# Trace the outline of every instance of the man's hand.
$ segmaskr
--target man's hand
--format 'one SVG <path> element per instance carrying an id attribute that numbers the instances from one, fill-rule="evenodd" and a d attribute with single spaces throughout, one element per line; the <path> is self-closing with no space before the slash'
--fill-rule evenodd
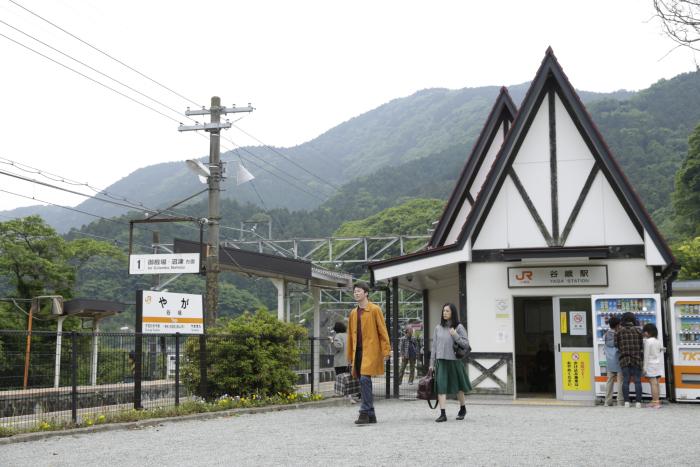
<path id="1" fill-rule="evenodd" d="M 351 369 L 351 373 L 352 377 L 357 378 L 359 378 L 358 377 L 355 366 L 356 365 L 352 364 Z"/>
<path id="2" fill-rule="evenodd" d="M 457 333 L 455 329 L 454 328 L 450 328 L 449 333 L 450 331 L 450 333 L 454 338 L 454 336 L 458 334 Z"/>

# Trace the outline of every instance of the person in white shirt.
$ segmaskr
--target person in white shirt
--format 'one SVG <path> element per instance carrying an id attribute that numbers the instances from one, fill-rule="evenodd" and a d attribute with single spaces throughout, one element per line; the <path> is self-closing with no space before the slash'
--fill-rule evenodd
<path id="1" fill-rule="evenodd" d="M 663 373 L 664 365 L 664 354 L 665 350 L 658 338 L 658 331 L 656 326 L 651 323 L 646 323 L 643 328 L 644 342 L 643 353 L 644 357 L 643 362 L 643 373 L 650 381 L 652 399 L 648 407 L 651 408 L 661 408 L 659 396 L 660 392 L 659 385 L 659 380 Z"/>

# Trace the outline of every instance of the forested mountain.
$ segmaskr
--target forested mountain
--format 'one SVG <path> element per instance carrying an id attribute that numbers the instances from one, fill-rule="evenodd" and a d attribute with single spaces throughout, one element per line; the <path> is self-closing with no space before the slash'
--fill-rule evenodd
<path id="1" fill-rule="evenodd" d="M 292 148 L 248 147 L 222 153 L 222 160 L 228 162 L 229 179 L 225 182 L 223 195 L 245 204 L 249 202 L 269 208 L 286 208 L 290 210 L 311 210 L 333 197 L 346 196 L 347 190 L 344 185 L 353 180 L 364 184 L 368 178 L 376 180 L 385 175 L 380 169 L 394 167 L 453 151 L 457 146 L 465 150 L 453 162 L 460 166 L 481 129 L 499 88 L 491 86 L 456 90 L 428 89 L 390 102 L 340 124 L 313 140 Z M 159 164 L 139 169 L 107 188 L 106 192 L 123 196 L 152 208 L 166 207 L 199 191 L 202 187 L 183 161 Z M 24 216 L 34 213 L 39 214 L 60 233 L 93 221 L 94 217 L 49 206 L 21 208 L 4 214 L 10 216 Z M 76 207 L 82 211 L 108 217 L 126 213 L 126 208 L 89 199 Z M 249 184 L 234 186 L 235 164 L 241 160 L 256 177 L 254 186 Z M 620 91 L 607 94 L 580 92 L 585 102 L 603 99 L 624 99 L 634 94 Z M 522 100 L 529 83 L 511 86 L 510 91 L 516 103 Z M 410 183 L 399 197 L 419 195 L 419 191 L 412 192 Z M 445 196 L 449 187 L 434 195 Z M 207 149 L 203 146 L 203 153 L 192 157 L 203 156 Z M 334 187 L 344 187 L 338 192 Z"/>

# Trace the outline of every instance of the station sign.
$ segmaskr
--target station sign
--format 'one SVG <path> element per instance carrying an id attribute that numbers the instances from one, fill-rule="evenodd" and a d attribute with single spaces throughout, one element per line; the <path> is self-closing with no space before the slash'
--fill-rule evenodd
<path id="1" fill-rule="evenodd" d="M 590 266 L 582 265 L 574 265 L 576 266 L 508 267 L 508 287 L 512 288 L 529 287 L 570 287 L 593 286 L 608 286 L 608 275 L 607 266 L 603 265 Z"/>
<path id="2" fill-rule="evenodd" d="M 187 334 L 203 334 L 204 328 L 202 295 L 153 291 L 142 291 L 142 333 L 147 334 L 172 334 L 176 333 Z"/>
<path id="3" fill-rule="evenodd" d="M 169 274 L 196 273 L 200 272 L 200 253 L 178 253 L 176 254 L 150 254 L 130 255 L 130 261 L 129 274 Z"/>

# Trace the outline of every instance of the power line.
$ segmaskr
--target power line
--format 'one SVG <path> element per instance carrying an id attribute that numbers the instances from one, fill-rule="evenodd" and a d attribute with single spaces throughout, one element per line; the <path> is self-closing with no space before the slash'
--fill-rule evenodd
<path id="1" fill-rule="evenodd" d="M 122 203 L 116 201 L 100 198 L 73 190 L 72 190 L 54 185 L 34 179 L 10 172 L 0 170 L 0 174 L 8 176 L 40 185 L 66 192 L 72 194 L 84 197 L 127 208 L 144 211 L 148 210 L 140 207 Z"/>
<path id="2" fill-rule="evenodd" d="M 154 102 L 179 115 L 182 113 L 169 106 L 122 82 L 81 61 L 41 40 L 0 19 L 0 22 L 26 36 L 64 56 L 95 72 L 144 97 Z"/>
<path id="3" fill-rule="evenodd" d="M 3 37 L 71 71 L 104 87 L 173 121 L 179 121 L 144 103 L 82 73 L 38 51 L 3 34 L 0 34 Z M 159 101 L 141 92 L 69 55 L 61 51 L 25 32 L 1 20 L 0 21 L 4 24 L 13 29 L 90 69 L 147 98 L 180 115 L 178 111 Z M 323 201 L 323 199 L 293 184 L 287 180 L 266 169 L 252 161 L 248 160 L 246 161 L 276 177 L 295 188 L 311 196 Z M 84 42 L 76 36 L 61 28 L 16 2 L 11 2 L 75 38 Z M 334 186 L 285 156 L 279 152 L 270 147 L 270 149 L 311 175 L 317 178 L 330 186 Z M 120 199 L 132 203 L 126 197 L 116 198 L 104 190 L 104 196 L 114 199 Z M 82 185 L 86 186 L 99 194 L 103 192 L 83 183 L 74 182 L 73 185 Z M 128 68 L 133 69 L 91 45 L 86 43 L 100 52 L 117 61 Z M 253 187 L 264 208 L 267 208 L 260 194 L 255 187 Z M 38 171 L 39 174 L 54 181 L 58 180 Z M 241 131 L 247 134 L 263 144 L 261 141 L 243 130 L 237 127 Z M 135 70 L 133 70 L 145 77 L 158 84 L 157 82 Z M 64 177 L 59 180 L 65 183 L 69 183 Z M 127 206 L 131 209 L 139 209 L 135 206 Z M 262 158 L 260 160 L 274 167 Z M 41 182 L 34 180 L 34 183 L 43 184 Z M 88 196 L 80 193 L 73 192 L 82 196 Z M 145 208 L 142 202 L 137 204 Z M 187 100 L 197 105 L 195 102 L 185 98 Z M 242 160 L 242 155 L 238 154 L 240 159 Z M 254 156 L 250 151 L 246 151 L 253 156 Z M 179 96 L 184 98 L 185 97 L 175 93 Z M 106 199 L 101 201 L 109 202 Z M 230 140 L 233 144 L 237 144 Z M 100 198 L 93 198 L 100 200 Z"/>
<path id="4" fill-rule="evenodd" d="M 141 102 L 134 98 L 115 89 L 68 66 L 32 48 L 1 33 L 0 36 L 25 48 L 75 73 L 128 99 L 148 109 L 161 115 L 166 118 L 180 124 L 180 121 L 148 105 Z"/>
<path id="5" fill-rule="evenodd" d="M 151 97 L 79 60 L 67 54 L 23 31 L 1 20 L 0 22 L 34 40 L 78 63 L 146 98 L 158 104 L 179 115 L 196 122 L 197 121 L 158 100 Z M 1 36 L 67 69 L 128 99 L 175 122 L 180 123 L 179 120 L 167 115 L 160 111 L 142 102 L 72 68 L 36 50 L 5 35 L 0 33 Z M 333 186 L 277 151 L 270 147 L 270 149 L 276 152 L 283 157 L 306 172 L 327 184 Z M 291 186 L 312 196 L 318 199 L 322 199 L 302 189 L 286 180 L 267 170 L 262 169 Z M 234 144 L 239 145 L 224 136 L 223 138 Z M 253 135 L 249 135 L 258 141 Z M 240 131 L 246 132 L 238 127 Z M 272 166 L 269 162 L 262 160 Z M 187 99 L 190 102 L 194 102 Z"/>
<path id="6" fill-rule="evenodd" d="M 332 183 L 322 178 L 311 172 L 302 166 L 273 147 L 268 145 L 253 135 L 234 124 L 232 126 L 270 150 L 302 170 L 308 174 L 316 178 L 325 184 L 335 189 L 336 191 L 341 188 Z"/>
<path id="7" fill-rule="evenodd" d="M 93 45 L 66 30 L 17 2 L 13 0 L 8 0 L 12 3 L 38 18 L 77 40 L 91 48 L 143 77 L 183 99 L 201 108 L 201 105 L 182 95 L 173 90 L 123 62 Z"/>
<path id="8" fill-rule="evenodd" d="M 53 181 L 75 186 L 84 186 L 98 194 L 100 194 L 116 200 L 124 201 L 136 205 L 141 206 L 146 209 L 142 202 L 138 201 L 132 201 L 125 197 L 120 195 L 113 194 L 107 191 L 92 186 L 86 182 L 80 182 L 40 169 L 0 156 L 0 163 L 15 167 L 25 172 L 40 175 Z"/>

